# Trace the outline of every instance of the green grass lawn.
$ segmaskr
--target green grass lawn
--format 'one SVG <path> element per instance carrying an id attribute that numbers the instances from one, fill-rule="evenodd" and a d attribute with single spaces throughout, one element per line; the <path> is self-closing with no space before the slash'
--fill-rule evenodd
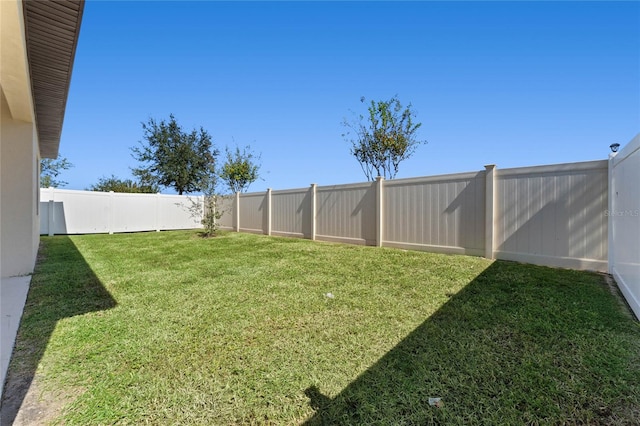
<path id="1" fill-rule="evenodd" d="M 234 233 L 203 240 L 195 231 L 42 238 L 40 257 L 33 279 L 11 370 L 34 376 L 43 390 L 67 402 L 54 422 L 71 425 L 118 424 L 188 424 L 211 425 L 244 424 L 419 424 L 635 424 L 640 414 L 640 327 L 600 275 L 469 257 L 343 245 Z M 429 397 L 442 397 L 442 407 L 429 406 Z"/>

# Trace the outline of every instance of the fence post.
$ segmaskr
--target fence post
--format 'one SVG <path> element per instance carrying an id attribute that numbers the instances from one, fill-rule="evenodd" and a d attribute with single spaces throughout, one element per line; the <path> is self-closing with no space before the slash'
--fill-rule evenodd
<path id="1" fill-rule="evenodd" d="M 235 201 L 235 228 L 236 232 L 240 232 L 240 191 L 236 192 Z"/>
<path id="2" fill-rule="evenodd" d="M 267 199 L 267 222 L 266 233 L 270 236 L 272 232 L 272 189 L 268 188 L 266 193 Z"/>
<path id="3" fill-rule="evenodd" d="M 201 207 L 200 214 L 200 218 L 196 213 L 195 219 L 198 223 L 198 227 L 203 228 L 204 226 L 204 217 L 206 206 L 205 204 L 206 200 L 205 194 L 198 197 L 198 202 Z M 217 195 L 211 195 L 212 199 L 210 200 L 213 203 L 212 212 L 214 216 L 213 222 L 217 224 L 218 219 L 216 217 L 218 197 Z"/>
<path id="4" fill-rule="evenodd" d="M 54 234 L 55 221 L 54 212 L 54 205 L 55 207 L 54 200 L 54 188 L 49 186 L 50 194 L 48 205 L 48 236 L 53 236 Z"/>
<path id="5" fill-rule="evenodd" d="M 114 219 L 113 221 L 114 201 L 114 191 L 109 191 L 109 201 L 108 222 L 108 232 L 109 234 L 113 234 L 113 225 Z"/>
<path id="6" fill-rule="evenodd" d="M 384 209 L 384 199 L 383 194 L 384 178 L 379 175 L 376 179 L 376 246 L 381 248 L 383 244 L 384 232 L 384 219 L 383 215 Z"/>
<path id="7" fill-rule="evenodd" d="M 316 206 L 317 208 L 316 202 L 317 184 L 313 183 L 310 188 L 311 190 L 311 240 L 316 240 Z"/>
<path id="8" fill-rule="evenodd" d="M 155 222 L 156 232 L 160 232 L 160 193 L 156 193 L 155 204 Z"/>
<path id="9" fill-rule="evenodd" d="M 54 218 L 54 200 L 49 199 L 48 204 L 48 236 L 53 236 L 54 234 L 54 227 L 55 223 Z"/>
<path id="10" fill-rule="evenodd" d="M 491 164 L 489 165 L 485 165 L 486 172 L 485 207 L 485 258 L 490 259 L 494 259 L 494 225 L 495 203 L 495 183 L 496 165 Z"/>
<path id="11" fill-rule="evenodd" d="M 615 179 L 614 166 L 615 168 L 614 160 L 617 154 L 618 153 L 610 153 L 608 160 L 608 206 L 607 229 L 607 233 L 608 237 L 607 242 L 607 250 L 608 254 L 607 265 L 607 270 L 609 274 L 613 274 L 615 267 L 615 260 L 614 227 L 614 216 L 613 212 L 615 211 Z"/>

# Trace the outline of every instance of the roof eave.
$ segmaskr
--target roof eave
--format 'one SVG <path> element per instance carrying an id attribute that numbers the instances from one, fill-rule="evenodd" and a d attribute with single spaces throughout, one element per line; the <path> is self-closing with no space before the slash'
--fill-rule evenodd
<path id="1" fill-rule="evenodd" d="M 25 34 L 34 107 L 35 119 L 41 158 L 56 158 L 59 151 L 60 140 L 77 44 L 84 6 L 84 0 L 61 0 L 49 1 L 23 0 L 23 7 L 25 26 Z M 55 57 L 56 61 L 52 64 L 51 57 Z"/>

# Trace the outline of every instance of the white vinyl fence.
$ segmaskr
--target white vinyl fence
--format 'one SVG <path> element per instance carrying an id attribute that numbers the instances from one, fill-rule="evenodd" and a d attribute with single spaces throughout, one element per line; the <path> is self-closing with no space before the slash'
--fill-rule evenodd
<path id="1" fill-rule="evenodd" d="M 203 197 L 157 194 L 134 194 L 107 192 L 81 191 L 48 188 L 42 188 L 40 192 L 40 235 L 69 234 L 110 233 L 170 230 L 201 228 L 201 209 L 194 209 L 194 205 L 201 205 Z"/>
<path id="2" fill-rule="evenodd" d="M 231 230 L 341 242 L 473 255 L 527 262 L 536 264 L 607 271 L 607 244 L 608 162 L 598 161 L 499 170 L 491 165 L 477 172 L 394 180 L 319 187 L 314 184 L 307 188 L 240 194 L 226 201 L 221 227 Z"/>
<path id="3" fill-rule="evenodd" d="M 638 318 L 640 318 L 640 133 L 634 139 L 625 146 L 616 154 L 610 156 L 609 165 L 611 187 L 609 208 L 606 213 L 608 217 L 610 229 L 609 238 L 609 271 L 614 277 L 627 301 Z"/>

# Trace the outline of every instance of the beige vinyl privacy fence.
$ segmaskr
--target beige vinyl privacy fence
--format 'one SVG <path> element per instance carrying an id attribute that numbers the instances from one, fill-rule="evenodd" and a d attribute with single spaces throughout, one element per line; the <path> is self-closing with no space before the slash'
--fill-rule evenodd
<path id="1" fill-rule="evenodd" d="M 506 169 L 499 169 L 492 165 L 476 172 L 393 180 L 329 186 L 312 185 L 306 188 L 239 194 L 222 201 L 221 228 L 235 231 L 307 238 L 318 240 L 474 255 L 554 266 L 607 271 L 608 183 L 608 161 L 597 161 Z"/>

